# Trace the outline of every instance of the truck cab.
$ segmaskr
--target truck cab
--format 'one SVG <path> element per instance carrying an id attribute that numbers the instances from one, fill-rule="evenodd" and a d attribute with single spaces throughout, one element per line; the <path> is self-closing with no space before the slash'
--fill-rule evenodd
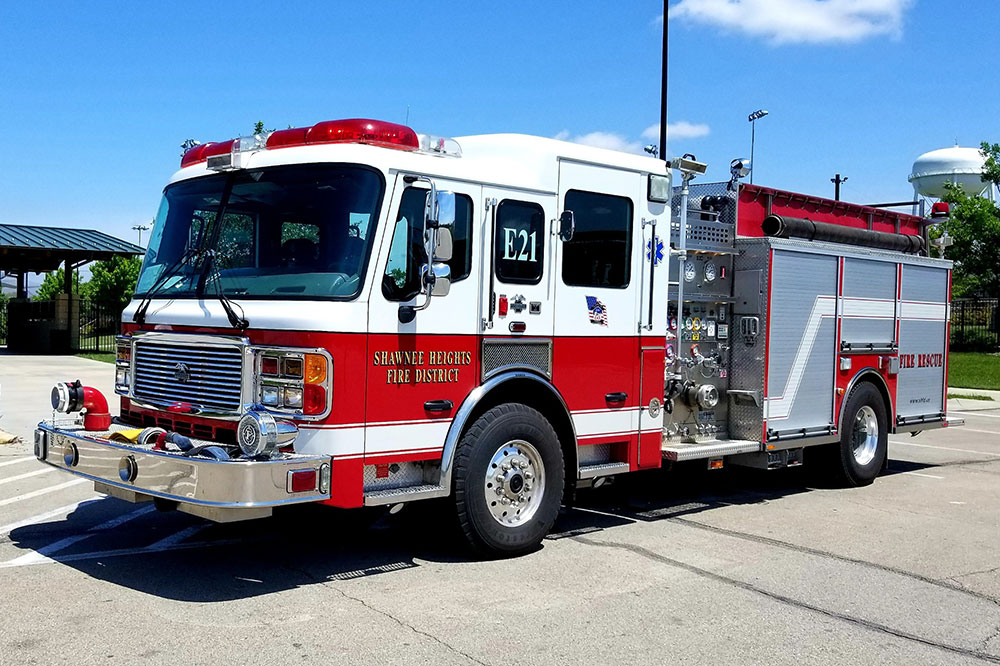
<path id="1" fill-rule="evenodd" d="M 217 521 L 267 516 L 276 505 L 316 501 L 343 508 L 397 504 L 432 497 L 453 497 L 471 542 L 488 551 L 517 552 L 536 543 L 551 526 L 566 488 L 607 475 L 660 466 L 667 284 L 664 233 L 669 233 L 670 173 L 663 161 L 518 134 L 436 138 L 390 122 L 350 119 L 192 147 L 165 188 L 133 301 L 124 312 L 115 373 L 121 410 L 106 429 L 70 418 L 39 424 L 36 451 L 44 461 L 94 479 L 99 490 L 135 501 L 153 499 Z M 82 401 L 64 400 L 65 411 L 83 410 Z M 66 396 L 83 389 L 66 384 Z"/>

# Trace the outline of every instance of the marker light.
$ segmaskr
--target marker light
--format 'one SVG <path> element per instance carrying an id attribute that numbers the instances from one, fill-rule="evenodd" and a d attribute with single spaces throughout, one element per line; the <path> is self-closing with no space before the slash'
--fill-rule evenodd
<path id="1" fill-rule="evenodd" d="M 317 489 L 318 475 L 316 469 L 309 469 L 307 470 L 293 470 L 288 472 L 287 490 L 292 493 L 313 491 Z"/>
<path id="2" fill-rule="evenodd" d="M 327 401 L 326 394 L 326 390 L 321 384 L 307 384 L 304 386 L 303 413 L 309 415 L 321 414 L 325 411 Z"/>
<path id="3" fill-rule="evenodd" d="M 932 205 L 931 212 L 931 218 L 945 218 L 949 216 L 950 212 L 950 206 L 948 202 L 937 202 Z"/>
<path id="4" fill-rule="evenodd" d="M 306 354 L 305 359 L 305 383 L 318 384 L 325 382 L 327 375 L 327 362 L 324 356 L 317 354 Z"/>
<path id="5" fill-rule="evenodd" d="M 303 375 L 303 359 L 300 357 L 288 356 L 283 359 L 283 375 L 287 377 L 296 378 L 301 378 Z"/>
<path id="6" fill-rule="evenodd" d="M 278 358 L 274 356 L 263 356 L 261 362 L 261 373 L 264 375 L 269 375 L 274 376 L 278 375 Z"/>

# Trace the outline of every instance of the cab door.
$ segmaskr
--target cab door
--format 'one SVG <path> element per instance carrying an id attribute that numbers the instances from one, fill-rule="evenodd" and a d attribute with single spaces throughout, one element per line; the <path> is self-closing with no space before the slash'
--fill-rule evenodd
<path id="1" fill-rule="evenodd" d="M 436 188 L 456 193 L 453 258 L 448 262 L 453 276 L 449 295 L 433 297 L 427 307 L 416 312 L 415 317 L 400 316 L 400 306 L 420 307 L 428 298 L 420 290 L 420 269 L 427 259 L 423 244 L 423 217 L 429 184 L 419 180 L 407 183 L 402 175 L 397 176 L 390 206 L 387 228 L 383 229 L 369 309 L 365 443 L 365 465 L 439 458 L 452 418 L 466 396 L 478 384 L 479 280 L 474 267 L 479 262 L 477 221 L 481 216 L 481 186 L 434 178 Z"/>
<path id="2" fill-rule="evenodd" d="M 483 277 L 480 321 L 483 371 L 483 380 L 506 370 L 526 370 L 552 379 L 552 341 L 554 306 L 553 238 L 550 234 L 555 214 L 555 200 L 554 196 L 528 191 L 483 187 L 484 228 L 482 239 L 482 273 Z"/>
<path id="3" fill-rule="evenodd" d="M 642 174 L 561 160 L 559 170 L 559 212 L 572 211 L 575 225 L 571 237 L 557 241 L 555 276 L 555 383 L 569 405 L 577 435 L 581 460 L 628 462 L 632 468 L 637 468 L 640 400 L 639 371 L 641 365 L 639 335 L 639 307 L 644 277 L 641 272 L 644 191 Z M 589 446 L 601 446 L 603 450 L 583 451 Z"/>

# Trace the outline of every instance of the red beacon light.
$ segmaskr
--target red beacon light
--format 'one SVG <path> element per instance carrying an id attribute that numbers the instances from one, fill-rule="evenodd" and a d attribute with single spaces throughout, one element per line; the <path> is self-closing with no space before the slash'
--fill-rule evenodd
<path id="1" fill-rule="evenodd" d="M 948 202 L 937 202 L 932 205 L 930 218 L 936 219 L 947 218 L 950 214 L 950 206 Z"/>
<path id="2" fill-rule="evenodd" d="M 408 151 L 421 151 L 433 154 L 456 157 L 462 154 L 458 144 L 452 139 L 427 135 L 419 135 L 410 127 L 390 122 L 367 119 L 343 119 L 320 122 L 310 127 L 278 130 L 266 135 L 259 135 L 222 142 L 202 144 L 191 148 L 181 158 L 181 168 L 204 162 L 208 162 L 208 168 L 218 170 L 240 168 L 238 154 L 247 153 L 262 149 L 270 150 L 291 147 L 309 145 L 357 143 Z"/>

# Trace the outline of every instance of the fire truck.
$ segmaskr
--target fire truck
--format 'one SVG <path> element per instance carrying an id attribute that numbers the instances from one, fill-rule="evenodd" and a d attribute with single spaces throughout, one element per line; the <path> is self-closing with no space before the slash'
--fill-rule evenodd
<path id="1" fill-rule="evenodd" d="M 121 407 L 113 418 L 105 395 L 78 382 L 59 382 L 52 390 L 53 419 L 39 423 L 34 441 L 37 459 L 94 482 L 97 492 L 225 522 L 269 516 L 276 507 L 311 502 L 343 508 L 399 507 L 421 499 L 447 498 L 468 541 L 483 552 L 510 556 L 534 548 L 552 527 L 562 503 L 577 487 L 598 486 L 617 475 L 695 460 L 714 470 L 730 464 L 772 470 L 814 461 L 850 487 L 872 483 L 887 461 L 887 435 L 956 425 L 945 413 L 951 263 L 926 256 L 929 219 L 745 184 L 746 166 L 736 160 L 730 182 L 693 184 L 706 168 L 689 156 L 669 161 L 516 134 L 443 138 L 387 122 L 350 118 L 191 147 L 165 189 L 135 293 L 118 336 L 115 385 Z"/>

